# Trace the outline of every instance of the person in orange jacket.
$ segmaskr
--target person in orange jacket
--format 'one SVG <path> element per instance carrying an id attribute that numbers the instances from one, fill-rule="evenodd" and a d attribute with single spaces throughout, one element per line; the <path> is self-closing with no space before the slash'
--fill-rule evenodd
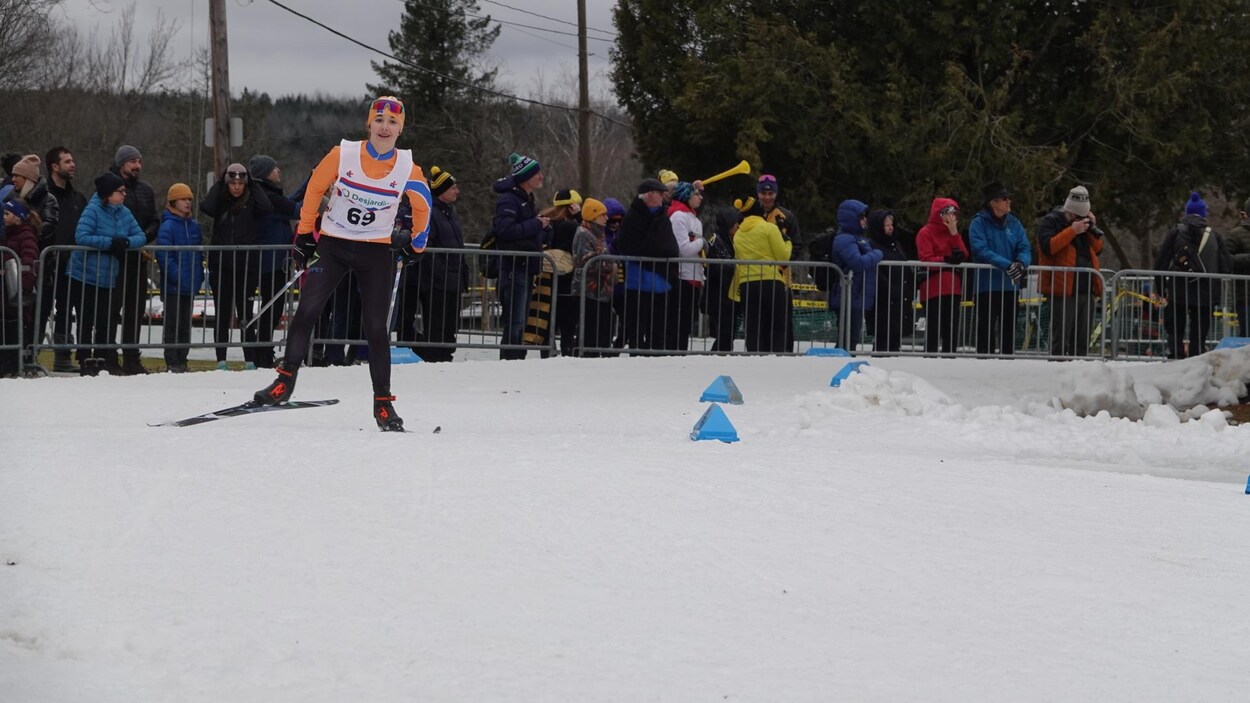
<path id="1" fill-rule="evenodd" d="M 1099 254 L 1104 246 L 1102 232 L 1096 225 L 1096 216 L 1091 211 L 1088 189 L 1079 185 L 1071 189 L 1063 205 L 1050 212 L 1039 221 L 1038 230 L 1039 263 L 1044 266 L 1099 270 Z M 1086 356 L 1090 345 L 1091 323 L 1095 297 L 1103 294 L 1102 276 L 1086 271 L 1045 271 L 1040 274 L 1039 289 L 1050 301 L 1051 354 L 1067 357 Z"/>
<path id="2" fill-rule="evenodd" d="M 403 431 L 403 420 L 395 413 L 391 391 L 389 312 L 396 257 L 410 263 L 426 246 L 432 197 L 422 169 L 413 162 L 411 151 L 395 147 L 404 126 L 405 107 L 397 97 L 383 96 L 371 102 L 367 126 L 369 137 L 363 141 L 343 141 L 323 158 L 308 182 L 292 254 L 298 268 L 306 269 L 299 306 L 289 328 L 285 355 L 274 381 L 254 395 L 253 402 L 260 405 L 279 404 L 289 400 L 313 330 L 324 307 L 340 282 L 349 272 L 354 274 L 360 291 L 365 335 L 370 350 L 369 361 L 374 401 L 373 417 L 382 431 Z M 314 233 L 320 201 L 328 192 L 329 198 L 318 233 Z"/>

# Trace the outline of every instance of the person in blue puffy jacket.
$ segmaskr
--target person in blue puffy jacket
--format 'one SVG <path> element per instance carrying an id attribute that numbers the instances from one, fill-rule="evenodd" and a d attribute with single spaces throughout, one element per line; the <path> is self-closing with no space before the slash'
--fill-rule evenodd
<path id="1" fill-rule="evenodd" d="M 182 373 L 187 371 L 188 348 L 170 348 L 176 344 L 190 343 L 193 302 L 203 283 L 204 275 L 201 251 L 162 250 L 155 253 L 161 269 L 161 292 L 164 308 L 162 340 L 165 345 L 164 358 L 170 373 Z M 188 246 L 199 247 L 202 243 L 202 234 L 200 226 L 193 216 L 193 193 L 187 184 L 175 183 L 168 191 L 167 204 L 155 243 L 161 246 Z"/>
<path id="2" fill-rule="evenodd" d="M 116 306 L 113 296 L 120 268 L 120 259 L 127 251 L 145 246 L 147 240 L 135 217 L 125 205 L 126 187 L 122 178 L 110 170 L 95 179 L 96 191 L 81 214 L 74 234 L 77 246 L 89 248 L 73 250 L 68 270 L 72 299 L 81 303 L 78 323 L 78 361 L 82 375 L 97 375 L 101 369 L 116 375 L 122 375 L 111 337 L 115 321 L 113 310 Z"/>
<path id="3" fill-rule="evenodd" d="M 883 252 L 875 248 L 865 234 L 869 207 L 859 200 L 848 199 L 839 204 L 837 211 L 838 230 L 832 241 L 832 263 L 844 272 L 852 272 L 850 315 L 844 326 L 847 349 L 853 351 L 860 341 L 864 312 L 874 308 L 876 284 L 876 267 L 883 257 Z M 831 286 L 829 304 L 830 310 L 841 310 L 842 296 L 841 284 Z"/>
<path id="4" fill-rule="evenodd" d="M 1013 354 L 1015 349 L 1015 322 L 1017 314 L 1017 291 L 1027 284 L 1027 269 L 1031 262 L 1031 250 L 1026 231 L 1021 223 L 1011 212 L 1011 194 L 1002 183 L 994 182 L 983 188 L 983 208 L 975 215 L 969 228 L 970 248 L 973 262 L 992 265 L 994 270 L 974 269 L 977 354 L 999 353 L 1005 355 Z"/>

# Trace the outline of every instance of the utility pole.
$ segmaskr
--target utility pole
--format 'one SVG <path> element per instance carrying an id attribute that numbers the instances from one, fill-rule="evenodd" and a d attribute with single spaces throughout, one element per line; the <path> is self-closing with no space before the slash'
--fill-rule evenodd
<path id="1" fill-rule="evenodd" d="M 228 51 L 225 0 L 210 0 L 210 32 L 212 111 L 214 122 L 214 138 L 213 142 L 214 172 L 220 174 L 231 161 L 230 156 L 231 135 L 230 130 L 230 95 L 228 69 Z"/>
<path id="2" fill-rule="evenodd" d="M 588 81 L 587 31 L 586 0 L 577 0 L 578 15 L 579 99 L 578 127 L 579 131 L 578 149 L 581 192 L 587 196 L 593 192 L 591 180 L 590 123 L 590 107 Z"/>

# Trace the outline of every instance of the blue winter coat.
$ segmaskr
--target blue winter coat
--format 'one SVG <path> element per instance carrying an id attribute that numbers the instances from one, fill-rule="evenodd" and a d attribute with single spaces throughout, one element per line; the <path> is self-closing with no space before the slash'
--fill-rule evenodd
<path id="1" fill-rule="evenodd" d="M 1009 212 L 1002 222 L 997 222 L 989 208 L 984 208 L 974 216 L 969 229 L 969 236 L 972 260 L 977 263 L 991 264 L 996 269 L 991 271 L 981 269 L 970 272 L 976 282 L 977 293 L 995 291 L 1012 291 L 1016 288 L 1004 271 L 1016 260 L 1026 266 L 1031 265 L 1031 250 L 1026 231 L 1018 219 Z"/>
<path id="2" fill-rule="evenodd" d="M 855 310 L 869 310 L 874 308 L 878 264 L 884 257 L 883 252 L 873 247 L 871 241 L 866 237 L 860 224 L 860 215 L 868 209 L 865 204 L 856 200 L 847 200 L 840 204 L 837 213 L 839 228 L 832 241 L 832 263 L 845 272 L 852 272 L 851 307 Z M 830 308 L 836 310 L 841 308 L 841 286 L 839 282 L 831 287 L 829 301 Z"/>
<path id="3" fill-rule="evenodd" d="M 156 256 L 162 272 L 161 289 L 163 295 L 195 296 L 199 291 L 204 279 L 202 253 L 198 251 L 157 251 Z M 156 240 L 156 245 L 169 246 L 200 246 L 202 242 L 202 233 L 199 223 L 193 218 L 184 218 L 167 209 L 163 214 Z"/>
<path id="4" fill-rule="evenodd" d="M 147 244 L 146 236 L 131 211 L 124 204 L 110 205 L 101 200 L 98 194 L 93 194 L 79 219 L 75 234 L 76 245 L 107 251 L 115 238 L 128 239 L 129 250 L 135 250 Z M 102 288 L 113 288 L 119 271 L 119 259 L 111 254 L 74 250 L 71 256 L 68 273 L 71 279 Z"/>

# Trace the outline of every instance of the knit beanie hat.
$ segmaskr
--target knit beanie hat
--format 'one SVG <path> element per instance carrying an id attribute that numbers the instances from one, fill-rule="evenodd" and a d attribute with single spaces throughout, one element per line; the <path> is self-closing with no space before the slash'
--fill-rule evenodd
<path id="1" fill-rule="evenodd" d="M 688 205 L 690 198 L 694 195 L 695 191 L 692 183 L 684 181 L 679 181 L 673 188 L 673 199 L 677 201 Z"/>
<path id="2" fill-rule="evenodd" d="M 658 172 L 658 180 L 666 186 L 671 186 L 680 180 L 677 174 L 671 170 L 663 169 Z"/>
<path id="3" fill-rule="evenodd" d="M 31 154 L 25 156 L 15 163 L 10 171 L 11 175 L 21 176 L 32 182 L 38 181 L 40 177 L 40 170 L 41 160 L 37 155 Z"/>
<path id="4" fill-rule="evenodd" d="M 607 214 L 607 206 L 602 202 L 592 198 L 588 198 L 582 202 L 581 216 L 583 221 L 588 222 L 594 222 L 599 216 Z"/>
<path id="5" fill-rule="evenodd" d="M 762 174 L 757 181 L 757 193 L 770 192 L 777 193 L 779 190 L 779 185 L 775 176 L 768 174 Z"/>
<path id="6" fill-rule="evenodd" d="M 21 201 L 14 199 L 3 202 L 3 210 L 13 214 L 21 220 L 25 221 L 29 215 L 29 210 Z"/>
<path id="7" fill-rule="evenodd" d="M 167 203 L 171 203 L 177 200 L 188 199 L 193 199 L 193 194 L 191 188 L 187 185 L 183 183 L 175 183 L 169 188 L 167 196 Z"/>
<path id="8" fill-rule="evenodd" d="M 429 185 L 430 185 L 432 196 L 437 197 L 458 183 L 451 173 L 443 170 L 437 166 L 433 166 L 430 171 Z"/>
<path id="9" fill-rule="evenodd" d="M 129 161 L 142 158 L 140 151 L 136 147 L 129 145 L 123 145 L 115 152 L 114 166 L 119 168 L 124 164 Z"/>
<path id="10" fill-rule="evenodd" d="M 530 157 L 521 155 L 515 152 L 509 155 L 510 170 L 514 185 L 519 185 L 530 179 L 541 170 L 541 166 L 538 161 Z"/>
<path id="11" fill-rule="evenodd" d="M 609 219 L 619 217 L 623 218 L 625 214 L 624 206 L 616 198 L 606 198 L 603 202 L 606 208 Z"/>
<path id="12" fill-rule="evenodd" d="M 557 207 L 575 204 L 580 205 L 583 203 L 583 199 L 576 190 L 567 189 L 558 191 L 553 200 L 553 206 Z"/>
<path id="13" fill-rule="evenodd" d="M 1066 212 L 1071 213 L 1081 218 L 1087 217 L 1090 212 L 1089 192 L 1084 186 L 1078 186 L 1071 189 L 1064 204 L 1063 209 Z"/>
<path id="14" fill-rule="evenodd" d="M 403 131 L 405 120 L 405 111 L 403 103 L 398 97 L 392 96 L 378 96 L 371 104 L 367 121 L 366 122 L 366 130 L 375 117 L 379 115 L 384 115 L 388 112 L 394 116 L 398 122 L 400 130 Z"/>
<path id="15" fill-rule="evenodd" d="M 125 185 L 124 180 L 118 175 L 110 171 L 106 171 L 95 179 L 94 183 L 97 194 L 101 200 L 107 199 L 110 195 Z"/>
<path id="16" fill-rule="evenodd" d="M 1192 192 L 1185 207 L 1185 215 L 1197 215 L 1204 218 L 1207 217 L 1208 212 L 1207 205 L 1197 192 Z"/>
<path id="17" fill-rule="evenodd" d="M 276 160 L 266 155 L 255 155 L 248 161 L 248 170 L 254 180 L 265 181 L 277 166 Z"/>

